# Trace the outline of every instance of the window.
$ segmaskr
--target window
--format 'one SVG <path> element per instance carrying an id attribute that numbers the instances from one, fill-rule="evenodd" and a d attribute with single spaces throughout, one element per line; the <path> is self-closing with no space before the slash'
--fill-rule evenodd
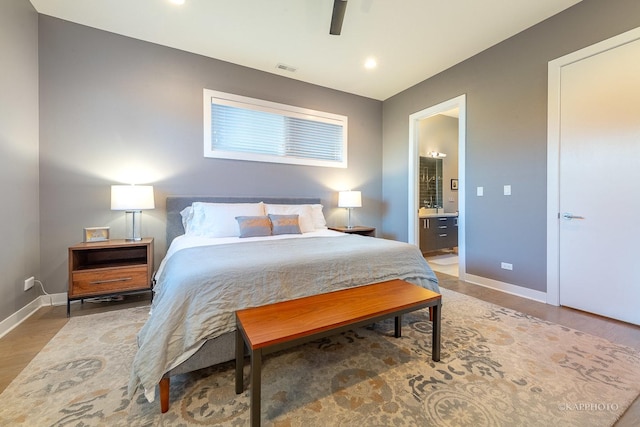
<path id="1" fill-rule="evenodd" d="M 244 160 L 347 168 L 347 117 L 335 114 L 317 111 L 204 89 L 204 157 Z"/>

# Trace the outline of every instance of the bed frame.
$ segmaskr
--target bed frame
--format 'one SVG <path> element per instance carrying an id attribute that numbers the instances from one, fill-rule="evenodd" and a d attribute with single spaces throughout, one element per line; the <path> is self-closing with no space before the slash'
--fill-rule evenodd
<path id="1" fill-rule="evenodd" d="M 159 384 L 160 400 L 162 413 L 167 412 L 169 408 L 169 399 L 170 377 L 208 367 L 235 359 L 235 330 L 208 341 L 194 354 L 182 363 L 165 373 Z M 254 203 L 261 202 L 273 204 L 318 204 L 322 201 L 318 198 L 244 197 L 183 196 L 168 196 L 166 200 L 167 221 L 166 230 L 167 248 L 175 237 L 184 234 L 184 230 L 180 213 L 184 208 L 195 202 L 222 203 Z"/>

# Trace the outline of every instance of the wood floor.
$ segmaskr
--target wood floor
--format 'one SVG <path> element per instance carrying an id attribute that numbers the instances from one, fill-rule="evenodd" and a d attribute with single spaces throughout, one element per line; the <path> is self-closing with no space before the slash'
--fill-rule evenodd
<path id="1" fill-rule="evenodd" d="M 486 301 L 610 340 L 612 342 L 634 348 L 640 352 L 640 327 L 567 308 L 552 306 L 460 281 L 455 277 L 437 272 L 441 287 L 459 292 Z M 10 383 L 27 365 L 47 343 L 68 321 L 65 306 L 43 307 L 28 319 L 0 340 L 0 393 L 4 390 Z M 149 304 L 149 294 L 128 295 L 120 302 L 72 304 L 71 316 L 79 316 Z M 640 425 L 640 397 L 633 404 L 615 426 L 623 427 Z"/>

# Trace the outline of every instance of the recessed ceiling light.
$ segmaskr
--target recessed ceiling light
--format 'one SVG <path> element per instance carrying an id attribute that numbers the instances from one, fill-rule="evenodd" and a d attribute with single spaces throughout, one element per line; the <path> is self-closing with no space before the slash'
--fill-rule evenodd
<path id="1" fill-rule="evenodd" d="M 364 64 L 364 65 L 366 69 L 373 69 L 377 67 L 377 62 L 375 58 L 371 57 L 367 59 L 366 60 Z"/>
<path id="2" fill-rule="evenodd" d="M 169 0 L 169 2 L 174 4 L 177 5 L 183 5 L 185 2 L 185 0 Z"/>

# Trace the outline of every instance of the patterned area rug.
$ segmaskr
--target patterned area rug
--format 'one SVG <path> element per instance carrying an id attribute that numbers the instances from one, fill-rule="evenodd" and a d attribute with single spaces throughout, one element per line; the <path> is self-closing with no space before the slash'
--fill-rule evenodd
<path id="1" fill-rule="evenodd" d="M 431 361 L 430 325 L 423 310 L 404 317 L 403 338 L 393 339 L 393 321 L 380 323 L 268 356 L 263 363 L 262 414 L 263 425 L 284 426 L 425 426 L 429 425 L 488 426 L 559 426 L 612 425 L 640 392 L 640 357 L 634 349 L 613 344 L 608 341 L 443 289 L 442 359 L 437 364 Z M 136 347 L 135 336 L 145 320 L 148 309 L 143 307 L 73 318 L 0 396 L 0 425 L 57 426 L 135 426 L 248 425 L 249 410 L 248 390 L 237 396 L 234 391 L 234 367 L 231 363 L 172 378 L 170 412 L 161 415 L 158 402 L 148 403 L 139 391 L 131 402 L 126 389 L 130 367 Z"/>

